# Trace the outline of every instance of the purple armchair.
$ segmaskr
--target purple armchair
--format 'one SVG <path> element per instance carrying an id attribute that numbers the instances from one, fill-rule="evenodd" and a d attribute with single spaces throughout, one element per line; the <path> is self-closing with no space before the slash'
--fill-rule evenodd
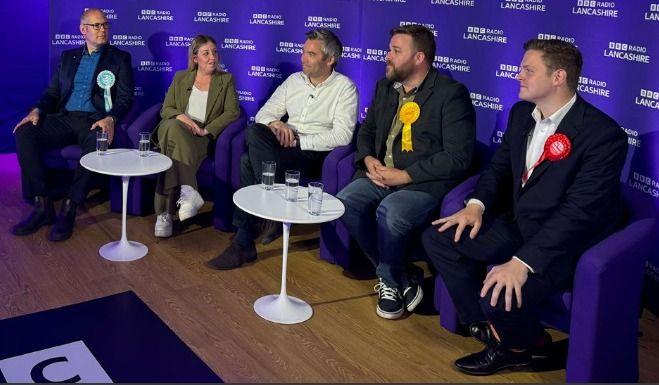
<path id="1" fill-rule="evenodd" d="M 231 185 L 231 171 L 235 164 L 239 165 L 241 153 L 234 153 L 232 144 L 235 137 L 241 135 L 244 131 L 246 116 L 244 111 L 241 107 L 241 113 L 239 117 L 222 131 L 215 143 L 214 153 L 204 160 L 197 175 L 200 191 L 204 199 L 214 201 L 213 213 L 214 227 L 222 231 L 232 231 L 231 219 L 233 214 L 232 194 L 235 188 Z M 155 176 L 131 178 L 128 191 L 128 200 L 127 213 L 134 215 L 146 215 L 153 212 L 153 199 L 155 191 Z M 136 148 L 139 132 L 146 131 L 151 132 L 156 126 L 160 119 L 161 104 L 156 104 L 145 111 L 128 127 L 125 147 Z M 121 180 L 117 178 L 111 178 L 111 207 L 113 212 L 121 212 L 122 207 L 121 190 Z"/>
<path id="2" fill-rule="evenodd" d="M 639 199 L 639 193 L 623 185 L 623 196 L 629 215 L 621 229 L 587 250 L 578 261 L 572 290 L 557 295 L 547 302 L 541 316 L 545 326 L 563 331 L 569 334 L 566 380 L 570 382 L 638 382 L 638 323 L 641 293 L 646 258 L 649 254 L 655 223 L 651 210 L 647 210 L 646 201 Z M 458 332 L 458 320 L 454 305 L 441 279 L 437 275 L 435 291 L 435 306 L 440 312 L 440 324 L 449 331 Z M 475 187 L 478 177 L 473 176 L 452 190 L 444 199 L 441 210 L 442 217 L 462 209 L 465 196 Z"/>

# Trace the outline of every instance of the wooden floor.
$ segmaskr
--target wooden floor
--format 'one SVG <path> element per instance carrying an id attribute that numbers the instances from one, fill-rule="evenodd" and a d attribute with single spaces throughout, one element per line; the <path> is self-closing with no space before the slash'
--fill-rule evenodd
<path id="1" fill-rule="evenodd" d="M 253 302 L 260 296 L 279 292 L 281 261 L 280 254 L 281 240 L 260 249 L 257 263 L 232 271 L 214 271 L 205 267 L 204 262 L 213 257 L 229 243 L 231 235 L 214 230 L 207 219 L 210 204 L 206 204 L 197 224 L 189 225 L 181 234 L 162 241 L 153 237 L 154 216 L 128 218 L 128 238 L 148 244 L 149 254 L 141 260 L 127 263 L 113 263 L 98 257 L 99 246 L 120 237 L 121 215 L 109 212 L 109 202 L 93 195 L 85 209 L 79 211 L 76 230 L 72 238 L 64 243 L 52 243 L 46 240 L 46 229 L 27 237 L 13 237 L 8 230 L 29 211 L 20 198 L 20 181 L 14 155 L 1 155 L 0 160 L 0 179 L 2 183 L 0 198 L 4 213 L 0 222 L 0 319 L 36 312 L 132 289 L 204 361 L 226 382 L 563 382 L 565 370 L 552 370 L 538 373 L 506 372 L 487 378 L 463 376 L 452 368 L 452 360 L 481 348 L 474 340 L 449 333 L 439 327 L 438 316 L 417 314 L 395 321 L 382 320 L 375 313 L 374 280 L 359 281 L 345 278 L 338 267 L 319 260 L 317 226 L 293 226 L 289 259 L 288 293 L 304 299 L 312 305 L 315 314 L 309 321 L 296 325 L 277 325 L 261 319 L 252 310 Z M 659 381 L 659 336 L 657 318 L 646 312 L 641 322 L 640 355 L 641 381 Z M 565 336 L 553 333 L 558 340 Z"/>

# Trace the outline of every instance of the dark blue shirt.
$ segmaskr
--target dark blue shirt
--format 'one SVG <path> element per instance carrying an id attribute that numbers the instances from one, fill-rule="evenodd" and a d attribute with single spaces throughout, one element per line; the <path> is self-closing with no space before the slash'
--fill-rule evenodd
<path id="1" fill-rule="evenodd" d="M 97 81 L 93 77 L 104 47 L 103 45 L 96 51 L 89 53 L 85 45 L 83 52 L 73 83 L 73 88 L 65 107 L 69 111 L 98 112 L 92 103 L 91 96 L 93 84 Z"/>

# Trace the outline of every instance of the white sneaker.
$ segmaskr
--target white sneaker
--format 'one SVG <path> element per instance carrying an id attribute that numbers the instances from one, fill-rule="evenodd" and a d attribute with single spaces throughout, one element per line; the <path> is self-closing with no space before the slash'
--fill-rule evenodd
<path id="1" fill-rule="evenodd" d="M 173 230 L 173 222 L 172 218 L 170 214 L 165 212 L 159 215 L 158 214 L 156 221 L 154 231 L 156 237 L 171 237 Z"/>
<path id="2" fill-rule="evenodd" d="M 181 194 L 179 199 L 177 202 L 177 206 L 179 207 L 178 214 L 179 220 L 183 221 L 192 217 L 196 215 L 199 209 L 203 206 L 204 202 L 203 198 L 201 196 L 195 189 L 188 185 L 181 185 Z"/>

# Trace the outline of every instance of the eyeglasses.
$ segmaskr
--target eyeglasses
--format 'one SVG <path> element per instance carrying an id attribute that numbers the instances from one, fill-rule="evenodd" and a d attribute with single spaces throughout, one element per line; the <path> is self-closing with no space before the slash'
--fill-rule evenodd
<path id="1" fill-rule="evenodd" d="M 108 30 L 110 26 L 110 23 L 108 22 L 104 22 L 106 23 L 97 23 L 93 24 L 83 23 L 83 25 L 91 27 L 93 30 L 98 31 L 102 28 L 106 30 Z"/>

